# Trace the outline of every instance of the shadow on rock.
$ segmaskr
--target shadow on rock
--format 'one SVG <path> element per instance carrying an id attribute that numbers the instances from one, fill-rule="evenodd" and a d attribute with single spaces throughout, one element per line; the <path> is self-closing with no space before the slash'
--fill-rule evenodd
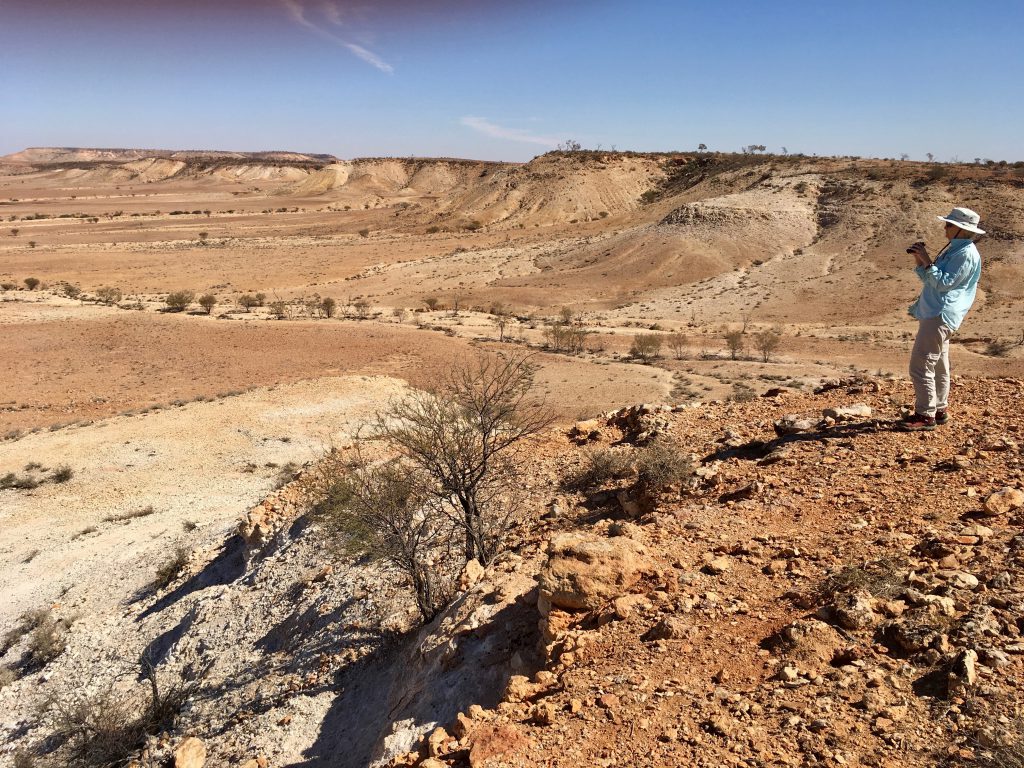
<path id="1" fill-rule="evenodd" d="M 420 632 L 409 634 L 354 663 L 339 675 L 339 692 L 322 722 L 318 739 L 306 752 L 304 761 L 292 763 L 288 768 L 363 768 L 385 754 L 396 754 L 413 749 L 421 735 L 436 724 L 448 724 L 473 704 L 496 707 L 512 674 L 526 674 L 538 641 L 536 592 L 529 592 L 480 621 L 471 618 L 492 606 L 475 606 L 459 622 L 452 619 L 460 614 L 458 603 Z"/>
<path id="2" fill-rule="evenodd" d="M 217 557 L 200 571 L 193 575 L 177 587 L 159 599 L 151 606 L 141 613 L 137 620 L 141 621 L 152 614 L 158 613 L 188 595 L 205 588 L 234 582 L 245 573 L 247 563 L 245 542 L 240 536 L 234 535 L 226 541 Z M 150 593 L 146 590 L 134 596 L 130 603 L 136 603 Z"/>

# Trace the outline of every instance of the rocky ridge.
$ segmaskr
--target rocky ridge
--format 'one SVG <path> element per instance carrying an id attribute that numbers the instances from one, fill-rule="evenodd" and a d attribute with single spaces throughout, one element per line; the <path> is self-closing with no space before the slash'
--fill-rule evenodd
<path id="1" fill-rule="evenodd" d="M 113 685 L 132 691 L 134 659 L 144 654 L 166 679 L 193 680 L 198 690 L 170 733 L 151 738 L 138 765 L 175 764 L 175 754 L 203 755 L 190 765 L 486 766 L 629 765 L 865 766 L 1010 765 L 1005 755 L 1019 755 L 1024 547 L 1019 380 L 958 380 L 952 423 L 931 433 L 901 434 L 889 421 L 910 390 L 892 381 L 852 379 L 827 383 L 812 394 L 778 388 L 750 402 L 710 403 L 692 407 L 636 406 L 545 435 L 534 446 L 525 491 L 536 514 L 514 548 L 488 569 L 467 565 L 460 598 L 430 625 L 419 629 L 394 573 L 332 553 L 304 512 L 316 469 L 249 513 L 238 534 L 209 552 L 197 551 L 169 586 L 137 598 L 112 615 L 80 617 L 67 632 L 65 653 L 1 689 L 3 761 L 28 746 L 58 761 L 63 753 L 48 740 L 54 716 L 35 709 L 44 698 L 81 697 Z M 651 445 L 667 445 L 692 467 L 686 479 L 638 494 L 636 476 L 607 474 L 582 487 L 577 480 L 599 450 L 631 457 Z M 26 653 L 22 640 L 5 650 L 5 665 Z"/>

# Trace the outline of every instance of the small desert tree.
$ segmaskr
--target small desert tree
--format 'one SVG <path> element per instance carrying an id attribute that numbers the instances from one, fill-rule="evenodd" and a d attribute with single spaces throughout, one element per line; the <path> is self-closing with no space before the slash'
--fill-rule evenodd
<path id="1" fill-rule="evenodd" d="M 265 293 L 259 292 L 255 294 L 256 306 L 263 307 L 265 303 L 266 297 Z"/>
<path id="2" fill-rule="evenodd" d="M 284 320 L 287 316 L 287 304 L 282 300 L 274 300 L 269 306 L 272 315 L 279 320 Z"/>
<path id="3" fill-rule="evenodd" d="M 665 341 L 676 359 L 682 359 L 686 350 L 687 338 L 684 333 L 674 332 L 667 335 Z"/>
<path id="4" fill-rule="evenodd" d="M 777 328 L 760 331 L 753 335 L 754 348 L 761 354 L 763 362 L 769 362 L 772 354 L 776 352 L 781 343 L 782 335 L 781 330 Z"/>
<path id="5" fill-rule="evenodd" d="M 426 480 L 425 495 L 462 530 L 464 560 L 475 559 L 486 565 L 501 551 L 516 513 L 521 484 L 519 476 L 521 461 L 518 451 L 524 440 L 544 429 L 551 422 L 545 407 L 529 401 L 535 368 L 530 355 L 516 354 L 507 356 L 481 357 L 451 369 L 435 392 L 416 392 L 376 416 L 375 433 Z"/>
<path id="6" fill-rule="evenodd" d="M 260 306 L 261 302 L 254 296 L 250 294 L 243 294 L 238 300 L 239 305 L 247 311 L 245 312 L 251 312 L 252 307 Z"/>
<path id="7" fill-rule="evenodd" d="M 724 335 L 725 340 L 730 353 L 730 357 L 734 360 L 738 358 L 745 348 L 745 334 L 740 330 L 729 330 Z"/>
<path id="8" fill-rule="evenodd" d="M 198 233 L 198 238 L 201 244 L 206 244 L 207 238 L 208 240 L 209 232 L 203 231 Z"/>
<path id="9" fill-rule="evenodd" d="M 201 307 L 208 315 L 212 313 L 212 310 L 217 303 L 217 299 L 215 295 L 211 294 L 205 294 L 199 297 L 198 302 Z"/>
<path id="10" fill-rule="evenodd" d="M 396 320 L 397 322 L 402 323 L 404 322 L 407 315 L 407 309 L 400 307 L 395 307 L 392 311 L 392 315 Z"/>
<path id="11" fill-rule="evenodd" d="M 490 319 L 491 324 L 495 326 L 499 333 L 499 341 L 504 341 L 506 331 L 512 320 L 510 313 L 502 307 L 497 307 L 492 315 Z"/>
<path id="12" fill-rule="evenodd" d="M 28 277 L 30 278 L 25 278 L 23 282 L 30 291 L 34 290 L 38 287 L 40 283 L 39 279 L 32 277 Z"/>
<path id="13" fill-rule="evenodd" d="M 427 296 L 423 301 L 426 306 L 428 310 L 433 311 L 437 310 L 440 304 L 440 300 L 435 296 Z"/>
<path id="14" fill-rule="evenodd" d="M 325 317 L 332 318 L 336 311 L 337 304 L 336 300 L 330 297 L 326 297 L 321 301 L 320 306 L 321 311 Z"/>
<path id="15" fill-rule="evenodd" d="M 193 302 L 195 298 L 194 292 L 182 290 L 170 293 L 165 296 L 165 303 L 170 311 L 179 312 L 183 311 L 189 307 Z"/>
<path id="16" fill-rule="evenodd" d="M 366 319 L 369 315 L 371 305 L 369 301 L 365 299 L 358 299 L 353 304 L 353 306 L 359 319 Z"/>
<path id="17" fill-rule="evenodd" d="M 660 335 L 654 334 L 637 334 L 634 338 L 629 352 L 632 357 L 639 359 L 645 363 L 659 356 L 662 344 L 662 339 Z"/>

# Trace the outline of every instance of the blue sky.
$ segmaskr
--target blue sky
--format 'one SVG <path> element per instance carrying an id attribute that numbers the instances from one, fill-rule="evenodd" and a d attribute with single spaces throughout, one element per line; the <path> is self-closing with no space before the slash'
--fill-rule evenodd
<path id="1" fill-rule="evenodd" d="M 666 2 L 439 0 L 378 0 L 369 4 L 339 0 L 0 0 L 0 155 L 33 145 L 323 151 L 343 157 L 374 155 L 458 156 L 523 161 L 570 137 L 587 146 L 648 151 L 693 149 L 700 143 L 729 152 L 755 142 L 775 151 L 910 157 L 1024 159 L 1024 56 L 1019 54 L 1024 2 Z"/>

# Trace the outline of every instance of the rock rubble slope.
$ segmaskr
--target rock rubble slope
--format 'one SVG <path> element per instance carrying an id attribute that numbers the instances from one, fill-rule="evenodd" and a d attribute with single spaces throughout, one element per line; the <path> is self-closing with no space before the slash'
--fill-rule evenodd
<path id="1" fill-rule="evenodd" d="M 195 693 L 168 734 L 150 738 L 138 765 L 173 764 L 174 753 L 205 753 L 205 765 L 336 766 L 799 766 L 1014 765 L 1020 751 L 1024 522 L 1019 379 L 958 379 L 952 422 L 932 433 L 899 433 L 891 420 L 910 393 L 902 382 L 854 378 L 824 383 L 814 394 L 777 389 L 751 401 L 679 407 L 639 405 L 543 435 L 534 444 L 523 492 L 535 512 L 513 548 L 488 569 L 467 566 L 456 602 L 430 625 L 416 629 L 413 608 L 392 573 L 333 552 L 303 510 L 303 500 L 316 496 L 315 467 L 248 514 L 236 533 L 209 551 L 197 550 L 167 587 L 71 622 L 64 653 L 0 690 L 5 762 L 20 748 L 53 749 L 44 764 L 65 754 L 49 740 L 54 716 L 37 708 L 45 698 L 78 699 L 113 685 L 132 691 L 141 655 L 166 679 L 194 680 Z M 597 456 L 635 459 L 657 448 L 662 470 L 594 472 Z M 26 652 L 23 638 L 5 650 L 8 666 Z"/>

